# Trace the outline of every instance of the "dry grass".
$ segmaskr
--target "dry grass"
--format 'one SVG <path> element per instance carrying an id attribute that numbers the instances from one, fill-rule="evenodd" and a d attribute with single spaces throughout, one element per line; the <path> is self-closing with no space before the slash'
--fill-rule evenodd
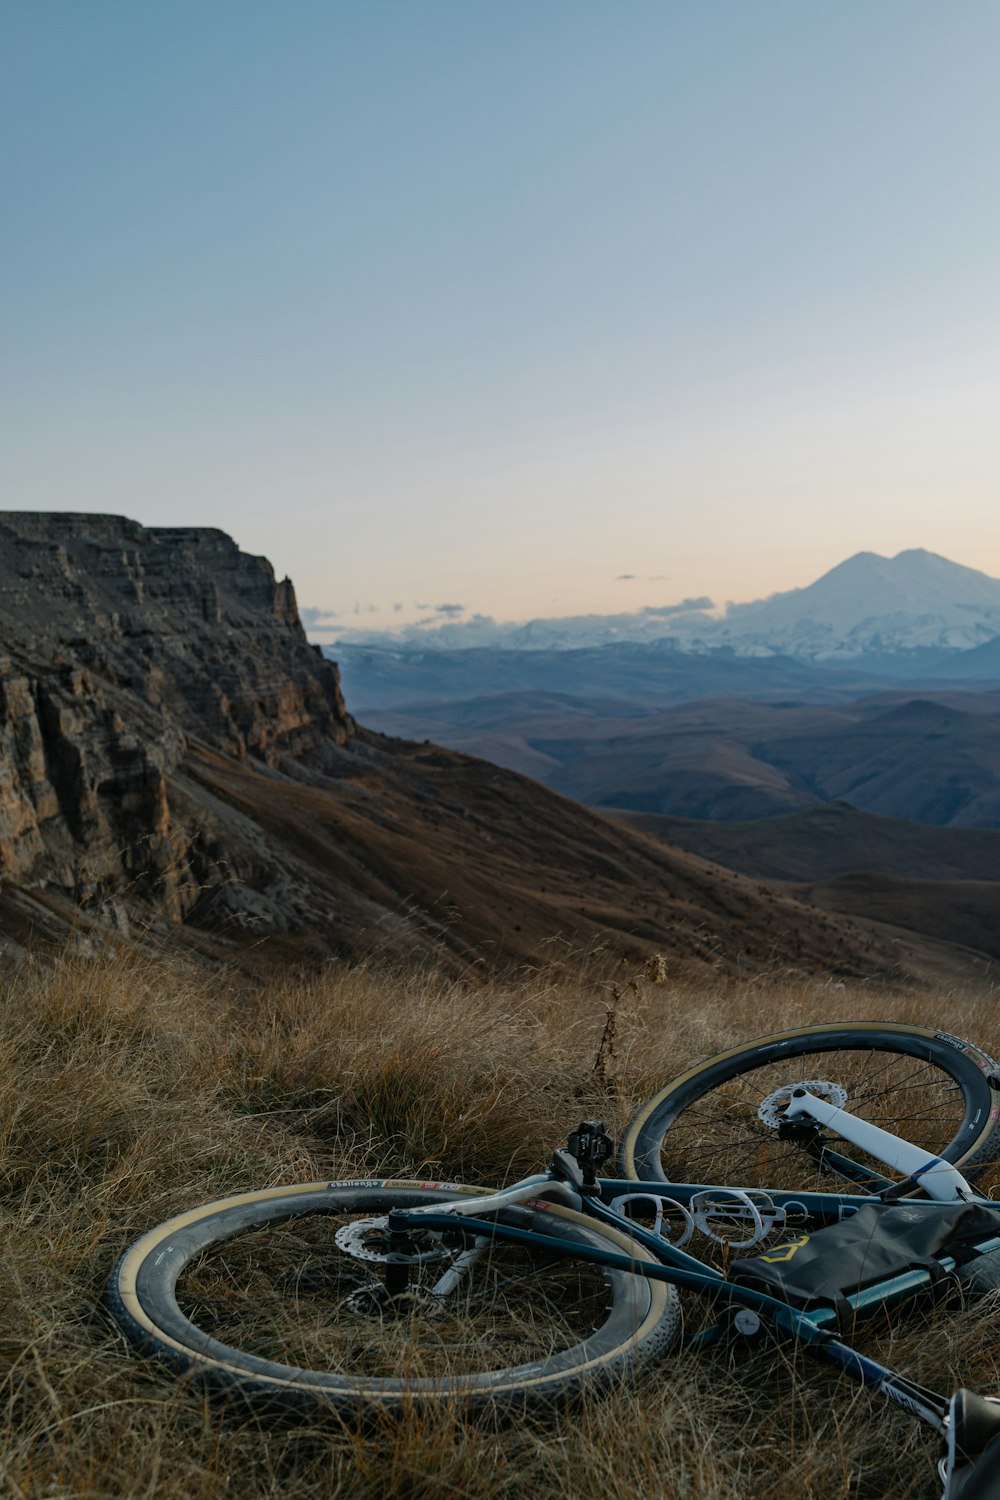
<path id="1" fill-rule="evenodd" d="M 464 1421 L 460 1413 L 408 1418 L 360 1435 L 326 1426 L 263 1426 L 233 1419 L 127 1349 L 98 1306 L 102 1284 L 120 1249 L 173 1211 L 226 1192 L 283 1182 L 387 1172 L 495 1183 L 537 1169 L 582 1114 L 603 1112 L 616 1129 L 665 1076 L 726 1044 L 806 1020 L 888 1017 L 936 1022 L 1000 1051 L 994 996 L 896 994 L 773 977 L 741 985 L 624 981 L 616 987 L 615 1024 L 595 1069 L 612 992 L 594 979 L 532 973 L 484 990 L 432 978 L 337 968 L 251 996 L 182 967 L 121 950 L 116 957 L 24 971 L 5 982 L 0 1027 L 0 1493 L 11 1497 L 228 1496 L 576 1497 L 703 1496 L 707 1498 L 934 1496 L 933 1439 L 787 1346 L 746 1356 L 675 1359 L 641 1383 L 552 1418 L 533 1418 L 499 1431 Z M 930 1385 L 1000 1388 L 992 1331 L 997 1307 L 937 1311 L 866 1331 L 866 1344 Z"/>

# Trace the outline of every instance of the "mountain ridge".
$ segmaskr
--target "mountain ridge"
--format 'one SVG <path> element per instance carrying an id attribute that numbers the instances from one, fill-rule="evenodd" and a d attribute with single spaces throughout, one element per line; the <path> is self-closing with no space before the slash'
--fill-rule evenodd
<path id="1" fill-rule="evenodd" d="M 868 551 L 855 554 L 804 588 L 777 594 L 765 600 L 731 606 L 720 626 L 719 637 L 745 651 L 758 647 L 818 659 L 856 658 L 874 652 L 938 649 L 960 651 L 978 646 L 1000 634 L 1000 581 L 923 549 L 909 549 L 889 559 Z"/>

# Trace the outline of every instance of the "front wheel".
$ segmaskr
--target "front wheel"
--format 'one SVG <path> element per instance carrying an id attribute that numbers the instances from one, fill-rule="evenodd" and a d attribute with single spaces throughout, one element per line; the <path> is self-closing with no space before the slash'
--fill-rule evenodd
<path id="1" fill-rule="evenodd" d="M 945 1032 L 915 1026 L 870 1023 L 812 1026 L 766 1037 L 708 1058 L 672 1081 L 638 1111 L 627 1127 L 620 1152 L 620 1171 L 629 1178 L 656 1181 L 674 1180 L 746 1188 L 800 1191 L 848 1187 L 852 1191 L 877 1191 L 891 1175 L 885 1166 L 839 1138 L 831 1129 L 780 1133 L 775 1124 L 793 1086 L 805 1084 L 859 1116 L 959 1166 L 965 1175 L 975 1177 L 1000 1158 L 1000 1095 L 994 1062 L 975 1046 Z"/>
<path id="2" fill-rule="evenodd" d="M 369 1410 L 399 1411 L 431 1401 L 454 1399 L 464 1407 L 516 1407 L 568 1397 L 584 1384 L 662 1354 L 680 1329 L 677 1290 L 658 1280 L 573 1260 L 574 1244 L 623 1251 L 637 1262 L 654 1258 L 619 1232 L 554 1204 L 510 1207 L 499 1216 L 510 1224 L 563 1239 L 566 1256 L 495 1238 L 470 1257 L 463 1237 L 429 1231 L 390 1246 L 385 1218 L 390 1209 L 445 1204 L 478 1190 L 448 1185 L 385 1181 L 363 1181 L 295 1186 L 239 1195 L 185 1213 L 149 1232 L 119 1259 L 106 1288 L 105 1303 L 131 1343 L 212 1386 L 267 1403 L 353 1415 Z M 387 1276 L 390 1249 L 405 1287 Z"/>

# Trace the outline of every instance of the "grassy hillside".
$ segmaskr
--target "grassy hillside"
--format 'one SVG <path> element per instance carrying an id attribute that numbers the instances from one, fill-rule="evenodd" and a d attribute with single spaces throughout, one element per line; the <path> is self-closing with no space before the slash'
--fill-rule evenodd
<path id="1" fill-rule="evenodd" d="M 840 801 L 802 812 L 766 819 L 728 822 L 673 818 L 655 814 L 622 812 L 621 820 L 701 857 L 762 880 L 808 882 L 861 873 L 943 882 L 961 880 L 1000 882 L 1000 829 L 949 828 L 881 817 Z"/>
<path id="2" fill-rule="evenodd" d="M 263 1426 L 206 1404 L 192 1389 L 130 1353 L 97 1305 L 103 1281 L 122 1247 L 171 1213 L 229 1191 L 282 1182 L 378 1173 L 442 1175 L 491 1184 L 538 1168 L 583 1112 L 602 1111 L 617 1130 L 640 1100 L 679 1067 L 728 1043 L 801 1021 L 879 1016 L 940 1023 L 1000 1053 L 995 995 L 915 994 L 769 975 L 751 981 L 649 981 L 623 973 L 612 987 L 585 970 L 526 971 L 506 984 L 473 989 L 451 979 L 342 968 L 248 993 L 236 984 L 122 950 L 112 957 L 25 969 L 5 982 L 0 1021 L 0 1495 L 15 1497 L 382 1497 L 567 1497 L 702 1496 L 931 1497 L 933 1439 L 789 1348 L 672 1359 L 637 1386 L 581 1408 L 498 1431 L 464 1422 L 459 1414 L 403 1421 L 360 1436 L 330 1425 Z M 999 1388 L 993 1308 L 927 1313 L 867 1330 L 863 1341 L 930 1385 Z M 613 1046 L 600 1049 L 610 1004 L 617 1020 Z"/>
<path id="3" fill-rule="evenodd" d="M 707 822 L 628 812 L 618 815 L 626 822 L 683 849 L 744 874 L 784 883 L 782 888 L 823 909 L 918 933 L 983 955 L 984 968 L 1000 957 L 1000 830 L 940 827 L 878 817 L 839 802 L 806 812 L 747 822 Z"/>

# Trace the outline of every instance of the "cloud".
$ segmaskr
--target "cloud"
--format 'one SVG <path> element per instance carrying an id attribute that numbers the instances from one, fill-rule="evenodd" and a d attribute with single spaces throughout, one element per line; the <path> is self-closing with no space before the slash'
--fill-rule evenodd
<path id="1" fill-rule="evenodd" d="M 707 611 L 715 607 L 712 599 L 706 596 L 695 598 L 688 598 L 676 604 L 661 606 L 646 606 L 640 611 L 641 615 L 664 617 L 695 611 Z"/>
<path id="2" fill-rule="evenodd" d="M 713 600 L 704 596 L 662 606 L 651 606 L 611 615 L 584 615 L 502 622 L 478 612 L 465 616 L 462 605 L 426 606 L 422 617 L 398 630 L 351 628 L 341 629 L 334 644 L 404 647 L 410 642 L 421 649 L 464 649 L 470 647 L 493 647 L 504 650 L 565 649 L 614 643 L 662 641 L 665 637 L 700 643 L 715 637 L 719 624 L 708 611 L 714 610 Z"/>
<path id="3" fill-rule="evenodd" d="M 301 606 L 299 610 L 300 619 L 305 628 L 321 628 L 337 621 L 340 617 L 338 612 L 323 607 L 311 606 Z"/>
<path id="4" fill-rule="evenodd" d="M 435 605 L 416 603 L 415 608 L 430 612 L 413 622 L 411 628 L 425 629 L 430 626 L 441 626 L 442 617 L 446 620 L 453 620 L 466 613 L 466 606 L 454 603 L 446 603 Z"/>

